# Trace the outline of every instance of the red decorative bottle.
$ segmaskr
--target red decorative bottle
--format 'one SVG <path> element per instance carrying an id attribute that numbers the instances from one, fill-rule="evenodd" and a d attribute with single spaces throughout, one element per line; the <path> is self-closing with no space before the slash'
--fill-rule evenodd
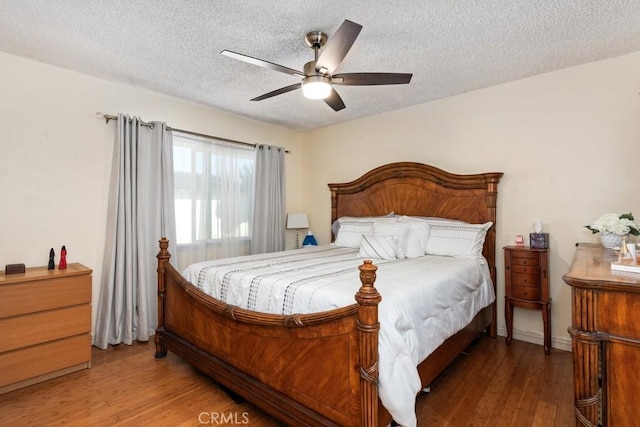
<path id="1" fill-rule="evenodd" d="M 66 253 L 67 255 L 66 247 L 63 245 L 61 249 L 60 257 L 61 255 L 59 266 L 59 270 L 61 270 L 66 269 L 67 265 L 66 260 Z"/>

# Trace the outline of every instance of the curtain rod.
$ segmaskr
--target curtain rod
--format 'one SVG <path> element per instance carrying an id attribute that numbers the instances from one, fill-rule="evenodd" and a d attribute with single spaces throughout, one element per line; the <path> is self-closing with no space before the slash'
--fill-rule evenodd
<path id="1" fill-rule="evenodd" d="M 254 148 L 260 144 L 256 144 L 225 138 L 204 134 L 186 130 L 171 127 L 167 126 L 167 130 L 174 131 L 187 134 L 194 136 L 209 138 L 242 145 L 249 146 Z M 99 118 L 104 118 L 106 123 L 108 124 L 110 120 L 117 120 L 118 117 L 114 115 L 111 115 L 98 112 L 96 113 Z M 153 128 L 154 124 L 150 122 L 145 122 L 141 120 L 141 125 L 149 127 Z M 292 151 L 288 150 L 284 150 L 286 154 L 292 154 Z"/>

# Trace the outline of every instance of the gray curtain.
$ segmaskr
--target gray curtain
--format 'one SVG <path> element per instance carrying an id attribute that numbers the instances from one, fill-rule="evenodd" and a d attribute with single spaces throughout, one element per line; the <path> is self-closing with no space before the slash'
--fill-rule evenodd
<path id="1" fill-rule="evenodd" d="M 148 341 L 150 336 L 154 335 L 157 324 L 156 257 L 159 238 L 165 236 L 175 243 L 175 219 L 173 181 L 172 138 L 164 123 L 153 122 L 151 126 L 145 126 L 140 119 L 119 114 L 114 151 L 102 280 L 98 301 L 95 335 L 95 346 L 106 349 L 109 344 L 131 344 L 134 340 Z"/>
<path id="2" fill-rule="evenodd" d="M 280 251 L 285 249 L 285 202 L 284 149 L 274 146 L 256 145 L 256 154 L 255 195 L 251 236 L 251 253 L 254 254 Z"/>

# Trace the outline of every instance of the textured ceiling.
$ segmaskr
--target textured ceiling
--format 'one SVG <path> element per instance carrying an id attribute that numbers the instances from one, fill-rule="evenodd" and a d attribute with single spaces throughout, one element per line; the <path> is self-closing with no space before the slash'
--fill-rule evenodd
<path id="1" fill-rule="evenodd" d="M 0 50 L 102 78 L 164 93 L 248 117 L 298 130 L 309 130 L 563 68 L 640 50 L 640 0 L 477 0 L 361 1 L 327 0 L 312 2 L 296 0 L 224 1 L 148 0 L 125 1 L 63 0 L 0 0 Z M 364 28 L 337 72 L 413 72 L 410 85 L 366 87 L 336 87 L 347 107 L 336 113 L 321 101 L 308 100 L 296 91 L 258 102 L 249 102 L 251 98 L 296 82 L 297 77 L 261 68 L 220 55 L 220 51 L 228 49 L 300 70 L 314 56 L 303 40 L 307 31 L 320 30 L 331 36 L 345 18 L 360 24 Z"/>

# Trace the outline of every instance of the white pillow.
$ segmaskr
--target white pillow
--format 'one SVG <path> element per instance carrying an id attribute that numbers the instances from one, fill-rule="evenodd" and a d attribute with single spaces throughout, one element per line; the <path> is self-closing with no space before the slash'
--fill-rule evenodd
<path id="1" fill-rule="evenodd" d="M 492 221 L 484 224 L 444 223 L 431 223 L 430 228 L 429 235 L 426 246 L 426 253 L 429 255 L 438 255 L 460 257 L 481 257 L 486 233 L 492 225 Z"/>
<path id="2" fill-rule="evenodd" d="M 391 236 L 377 236 L 369 234 L 366 234 L 362 236 L 360 247 L 359 256 L 362 258 L 391 260 L 396 259 L 396 240 Z"/>
<path id="3" fill-rule="evenodd" d="M 405 258 L 413 258 L 423 256 L 426 254 L 426 247 L 430 231 L 430 226 L 427 222 L 419 220 L 407 220 L 408 227 L 405 239 Z"/>
<path id="4" fill-rule="evenodd" d="M 426 219 L 427 223 L 434 224 L 446 225 L 449 224 L 471 224 L 471 223 L 464 221 L 444 218 L 434 217 L 430 217 Z"/>
<path id="5" fill-rule="evenodd" d="M 393 220 L 377 220 L 374 222 L 373 233 L 376 236 L 390 236 L 394 238 L 396 243 L 396 256 L 398 259 L 405 258 L 405 244 L 408 227 L 408 223 L 399 222 L 396 218 Z"/>
<path id="6" fill-rule="evenodd" d="M 335 246 L 354 248 L 359 248 L 361 239 L 363 234 L 371 234 L 373 231 L 373 222 L 363 222 L 345 221 L 342 222 L 334 243 Z"/>
<path id="7" fill-rule="evenodd" d="M 389 214 L 382 216 L 353 217 L 349 216 L 344 216 L 339 218 L 334 221 L 331 227 L 331 231 L 333 232 L 334 236 L 337 236 L 341 224 L 345 222 L 371 222 L 378 219 L 390 218 L 394 218 L 395 216 L 394 212 L 390 212 Z"/>

